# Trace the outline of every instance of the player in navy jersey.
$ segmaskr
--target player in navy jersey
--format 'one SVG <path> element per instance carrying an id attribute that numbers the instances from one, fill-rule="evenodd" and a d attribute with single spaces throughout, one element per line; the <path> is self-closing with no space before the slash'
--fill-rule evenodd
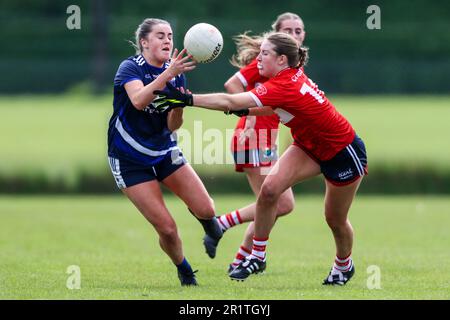
<path id="1" fill-rule="evenodd" d="M 353 243 L 353 229 L 348 218 L 349 210 L 363 177 L 367 174 L 367 158 L 365 146 L 349 122 L 336 109 L 314 82 L 309 79 L 302 68 L 307 60 L 307 49 L 300 47 L 293 37 L 284 33 L 273 33 L 266 36 L 261 45 L 257 65 L 260 75 L 270 79 L 248 92 L 232 94 L 219 93 L 211 94 L 197 94 L 183 93 L 168 85 L 168 91 L 155 91 L 167 102 L 161 106 L 172 108 L 182 107 L 188 105 L 223 111 L 246 109 L 256 107 L 269 109 L 278 114 L 281 122 L 290 128 L 294 142 L 283 154 L 265 179 L 260 189 L 256 205 L 255 228 L 251 254 L 230 273 L 230 277 L 235 280 L 244 280 L 252 274 L 264 271 L 266 267 L 266 247 L 270 233 L 275 223 L 277 203 L 282 193 L 295 184 L 321 174 L 325 177 L 325 196 L 324 211 L 326 220 L 333 234 L 336 247 L 336 255 L 334 263 L 329 273 L 322 283 L 326 285 L 345 285 L 356 271 L 351 257 Z"/>
<path id="2" fill-rule="evenodd" d="M 179 109 L 168 112 L 156 108 L 154 90 L 164 89 L 167 81 L 178 88 L 185 88 L 186 77 L 182 74 L 195 68 L 195 63 L 184 49 L 179 54 L 176 48 L 171 58 L 173 47 L 173 34 L 170 24 L 165 20 L 150 18 L 144 20 L 136 32 L 136 55 L 128 58 L 121 63 L 114 79 L 114 112 L 109 122 L 108 139 L 108 153 L 110 166 L 117 185 L 153 226 L 159 235 L 159 242 L 162 249 L 177 267 L 178 275 L 182 285 L 197 285 L 195 274 L 184 255 L 176 224 L 165 205 L 160 187 L 161 182 L 183 200 L 191 212 L 201 223 L 208 237 L 218 240 L 223 235 L 215 218 L 214 205 L 199 177 L 185 160 L 178 146 L 174 132 L 183 123 L 183 110 Z"/>

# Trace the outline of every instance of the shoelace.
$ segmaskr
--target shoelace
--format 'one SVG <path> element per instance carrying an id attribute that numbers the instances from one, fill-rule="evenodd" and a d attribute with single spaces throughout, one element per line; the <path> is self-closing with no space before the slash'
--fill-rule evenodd
<path id="1" fill-rule="evenodd" d="M 196 273 L 200 270 L 194 270 L 196 271 L 192 271 L 192 273 L 182 273 L 183 276 L 187 276 L 191 277 L 195 275 L 195 273 Z"/>

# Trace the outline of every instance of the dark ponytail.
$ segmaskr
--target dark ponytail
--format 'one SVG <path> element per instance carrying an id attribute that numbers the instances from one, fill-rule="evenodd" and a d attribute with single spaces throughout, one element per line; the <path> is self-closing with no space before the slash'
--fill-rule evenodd
<path id="1" fill-rule="evenodd" d="M 298 67 L 303 67 L 307 64 L 309 57 L 309 53 L 308 55 L 309 49 L 310 48 L 300 46 L 298 52 L 299 59 L 298 63 Z"/>

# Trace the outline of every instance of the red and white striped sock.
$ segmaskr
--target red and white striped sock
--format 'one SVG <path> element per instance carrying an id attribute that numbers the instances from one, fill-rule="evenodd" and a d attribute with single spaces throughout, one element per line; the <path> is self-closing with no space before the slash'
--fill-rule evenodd
<path id="1" fill-rule="evenodd" d="M 245 258 L 251 254 L 251 250 L 248 249 L 242 246 L 241 245 L 232 264 L 234 267 L 238 266 L 241 262 L 245 260 Z"/>
<path id="2" fill-rule="evenodd" d="M 250 259 L 252 258 L 256 258 L 260 260 L 265 260 L 266 252 L 266 247 L 268 242 L 268 238 L 261 238 L 259 239 L 254 237 L 253 240 L 252 252 L 251 253 Z"/>
<path id="3" fill-rule="evenodd" d="M 237 225 L 241 224 L 242 222 L 239 211 L 238 209 L 227 214 L 222 215 L 218 218 L 219 224 L 223 232 L 234 226 Z"/>
<path id="4" fill-rule="evenodd" d="M 350 270 L 352 266 L 353 262 L 352 263 L 351 252 L 347 257 L 343 258 L 336 256 L 335 261 L 333 267 L 333 271 L 338 272 L 346 272 Z"/>

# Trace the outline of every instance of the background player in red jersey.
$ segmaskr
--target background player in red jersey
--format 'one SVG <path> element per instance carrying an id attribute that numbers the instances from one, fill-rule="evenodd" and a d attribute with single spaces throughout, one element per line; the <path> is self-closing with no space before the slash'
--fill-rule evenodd
<path id="1" fill-rule="evenodd" d="M 184 94 L 172 87 L 167 91 L 158 93 L 175 101 L 170 103 L 172 108 L 193 105 L 215 110 L 237 110 L 255 107 L 270 106 L 279 116 L 282 123 L 291 128 L 294 143 L 283 154 L 272 170 L 275 174 L 269 174 L 264 181 L 256 203 L 255 229 L 251 254 L 237 267 L 231 272 L 230 277 L 236 280 L 245 280 L 249 275 L 263 271 L 266 267 L 266 247 L 269 235 L 276 219 L 276 209 L 278 200 L 283 192 L 295 184 L 320 174 L 324 174 L 326 187 L 325 198 L 325 218 L 334 235 L 336 247 L 336 259 L 328 276 L 324 279 L 323 284 L 344 285 L 353 275 L 355 270 L 351 256 L 353 244 L 353 230 L 348 218 L 349 209 L 363 176 L 367 173 L 367 159 L 364 143 L 356 134 L 350 123 L 341 115 L 312 81 L 305 74 L 302 69 L 307 59 L 307 50 L 298 46 L 293 37 L 283 33 L 274 33 L 267 36 L 262 43 L 257 66 L 261 75 L 270 79 L 266 82 L 248 92 L 233 94 L 218 93 L 212 94 Z"/>
<path id="2" fill-rule="evenodd" d="M 235 168 L 237 172 L 245 172 L 251 188 L 255 195 L 258 196 L 262 184 L 267 174 L 278 159 L 276 139 L 278 134 L 279 119 L 278 115 L 274 113 L 270 115 L 252 115 L 242 116 L 237 123 L 231 144 L 231 149 L 235 162 Z M 258 54 L 263 38 L 262 36 L 250 36 L 245 33 L 236 37 L 237 53 L 232 59 L 232 64 L 241 69 L 226 81 L 224 86 L 228 93 L 237 93 L 248 91 L 265 82 L 268 78 L 261 76 L 258 71 L 256 58 Z M 287 33 L 295 38 L 300 47 L 305 38 L 305 30 L 303 20 L 296 14 L 287 12 L 279 15 L 272 25 L 274 31 Z M 245 222 L 254 220 L 256 209 L 256 202 L 218 217 L 221 227 L 223 231 Z M 251 222 L 246 230 L 243 240 L 234 259 L 229 268 L 229 273 L 242 262 L 251 252 L 252 241 L 255 223 Z M 292 212 L 295 203 L 292 190 L 288 188 L 280 197 L 276 211 L 277 218 Z"/>

